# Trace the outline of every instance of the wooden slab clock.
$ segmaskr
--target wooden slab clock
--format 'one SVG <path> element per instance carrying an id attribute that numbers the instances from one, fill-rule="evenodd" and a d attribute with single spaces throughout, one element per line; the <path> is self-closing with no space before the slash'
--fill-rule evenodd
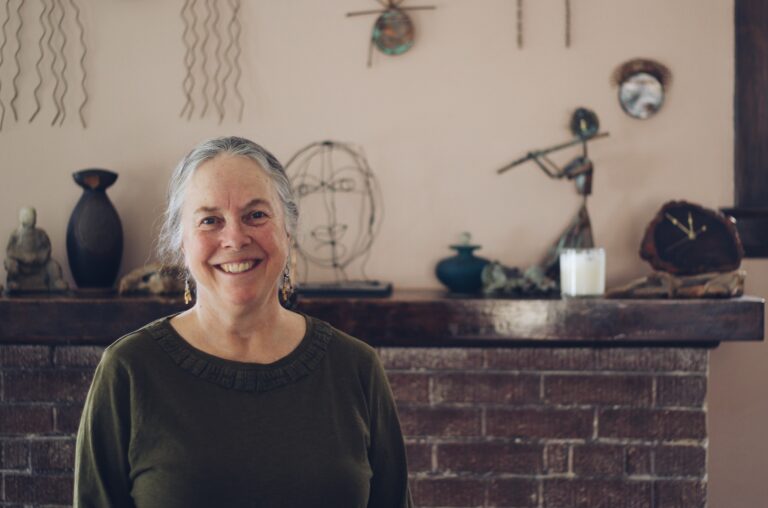
<path id="1" fill-rule="evenodd" d="M 725 272 L 737 270 L 745 253 L 735 225 L 735 220 L 717 211 L 684 201 L 670 201 L 663 206 L 647 226 L 640 250 L 640 255 L 656 269 L 676 275 L 693 275 L 711 272 Z"/>

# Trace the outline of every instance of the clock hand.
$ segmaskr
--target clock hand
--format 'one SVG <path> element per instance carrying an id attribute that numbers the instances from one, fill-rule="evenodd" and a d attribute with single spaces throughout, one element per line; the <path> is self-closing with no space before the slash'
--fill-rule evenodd
<path id="1" fill-rule="evenodd" d="M 707 231 L 707 225 L 702 225 L 699 229 L 695 231 L 691 231 L 689 235 L 683 238 L 668 246 L 665 250 L 665 252 L 670 251 L 688 241 L 695 240 L 698 236 L 700 234 Z"/>
<path id="2" fill-rule="evenodd" d="M 670 245 L 664 250 L 664 252 L 668 252 L 691 240 L 692 239 L 688 236 L 685 237 Z"/>
<path id="3" fill-rule="evenodd" d="M 692 231 L 687 228 L 675 218 L 675 217 L 668 213 L 665 213 L 665 215 L 670 222 L 677 227 L 682 231 L 689 237 L 690 237 L 691 232 Z"/>
<path id="4" fill-rule="evenodd" d="M 699 229 L 694 232 L 691 233 L 691 239 L 695 239 L 700 234 L 707 231 L 707 227 L 706 225 L 702 225 Z"/>
<path id="5" fill-rule="evenodd" d="M 689 236 L 691 239 L 695 239 L 696 235 L 694 232 L 694 228 L 693 223 L 692 216 L 691 212 L 688 212 L 688 224 Z"/>

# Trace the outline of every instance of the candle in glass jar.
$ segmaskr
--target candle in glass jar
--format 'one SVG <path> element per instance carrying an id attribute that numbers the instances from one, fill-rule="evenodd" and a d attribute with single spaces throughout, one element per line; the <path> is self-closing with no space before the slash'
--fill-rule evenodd
<path id="1" fill-rule="evenodd" d="M 560 282 L 562 295 L 575 297 L 590 296 L 601 296 L 605 290 L 605 251 L 601 248 L 578 249 L 574 248 L 566 248 L 561 251 L 560 258 Z"/>

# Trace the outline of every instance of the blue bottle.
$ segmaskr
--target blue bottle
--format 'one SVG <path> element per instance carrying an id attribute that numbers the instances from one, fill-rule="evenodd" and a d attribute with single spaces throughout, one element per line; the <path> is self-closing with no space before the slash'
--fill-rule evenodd
<path id="1" fill-rule="evenodd" d="M 481 274 L 483 269 L 490 261 L 485 258 L 474 256 L 473 252 L 482 246 L 469 244 L 472 236 L 468 233 L 463 233 L 460 243 L 449 246 L 458 253 L 451 257 L 441 260 L 436 266 L 436 276 L 451 292 L 468 294 L 477 293 L 481 290 L 482 286 Z"/>

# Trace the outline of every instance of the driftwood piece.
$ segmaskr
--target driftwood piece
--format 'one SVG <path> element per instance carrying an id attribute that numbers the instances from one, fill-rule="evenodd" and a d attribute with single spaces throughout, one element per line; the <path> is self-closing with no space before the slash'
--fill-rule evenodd
<path id="1" fill-rule="evenodd" d="M 150 294 L 157 295 L 180 294 L 184 292 L 184 280 L 181 271 L 178 267 L 168 267 L 157 263 L 153 263 L 135 269 L 127 274 L 120 280 L 119 287 L 119 294 Z"/>
<path id="2" fill-rule="evenodd" d="M 744 292 L 744 285 L 746 274 L 745 269 L 722 273 L 715 272 L 689 276 L 675 276 L 665 272 L 657 271 L 648 276 L 636 279 L 622 286 L 611 289 L 606 293 L 605 298 L 726 298 L 742 296 Z"/>
<path id="3" fill-rule="evenodd" d="M 483 295 L 490 297 L 521 298 L 543 298 L 559 296 L 559 289 L 557 282 L 545 276 L 541 267 L 534 265 L 523 272 L 515 267 L 506 267 L 497 261 L 493 261 L 484 267 L 481 274 Z"/>

